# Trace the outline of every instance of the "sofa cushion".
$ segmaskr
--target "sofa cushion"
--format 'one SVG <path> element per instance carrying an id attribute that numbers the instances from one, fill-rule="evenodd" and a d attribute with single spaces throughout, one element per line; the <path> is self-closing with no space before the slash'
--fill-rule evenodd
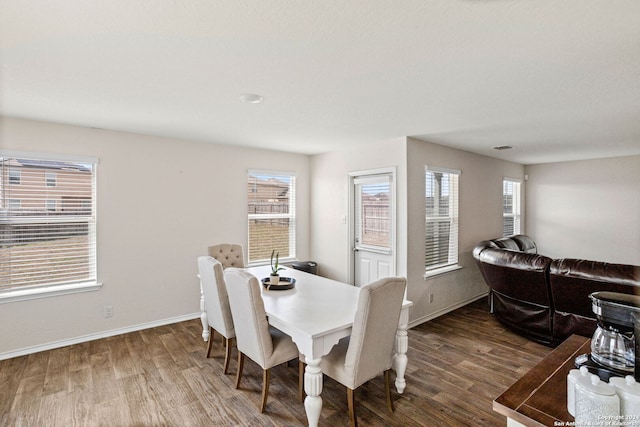
<path id="1" fill-rule="evenodd" d="M 490 241 L 494 243 L 494 244 L 498 246 L 498 248 L 507 249 L 509 250 L 520 251 L 520 249 L 518 245 L 515 240 L 514 240 L 509 237 L 501 237 L 503 238 L 493 239 Z"/>
<path id="2" fill-rule="evenodd" d="M 515 235 L 510 238 L 515 241 L 518 246 L 520 251 L 528 253 L 537 253 L 537 247 L 534 241 L 529 236 L 525 235 Z"/>
<path id="3" fill-rule="evenodd" d="M 475 246 L 472 252 L 473 256 L 477 261 L 479 258 L 480 253 L 485 249 L 490 248 L 499 249 L 499 247 L 497 244 L 490 240 L 486 240 L 479 243 L 479 244 Z"/>
<path id="4" fill-rule="evenodd" d="M 631 265 L 619 264 L 577 259 L 557 259 L 552 262 L 550 268 L 550 279 L 551 291 L 556 310 L 578 314 L 585 317 L 596 319 L 591 307 L 591 302 L 588 297 L 592 292 L 601 291 L 617 292 L 631 294 L 640 292 L 640 267 Z"/>
<path id="5" fill-rule="evenodd" d="M 590 337 L 596 329 L 596 317 L 592 310 L 592 305 L 589 295 L 594 292 L 605 291 L 633 294 L 640 294 L 640 267 L 632 265 L 618 264 L 578 259 L 557 259 L 551 263 L 549 274 L 550 287 L 555 309 L 554 320 L 554 339 L 561 341 L 573 333 Z"/>

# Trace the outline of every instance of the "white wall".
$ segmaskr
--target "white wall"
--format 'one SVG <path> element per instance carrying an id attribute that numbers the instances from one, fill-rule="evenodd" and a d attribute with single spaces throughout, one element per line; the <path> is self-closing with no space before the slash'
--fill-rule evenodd
<path id="1" fill-rule="evenodd" d="M 0 305 L 0 357 L 89 336 L 150 323 L 168 321 L 198 314 L 200 293 L 197 278 L 196 256 L 205 254 L 209 245 L 221 242 L 239 242 L 246 246 L 247 238 L 246 206 L 247 170 L 253 168 L 293 171 L 297 173 L 298 256 L 303 259 L 309 258 L 309 156 L 212 144 L 6 118 L 2 118 L 0 125 L 0 149 L 99 157 L 97 190 L 98 246 L 98 279 L 104 286 L 98 291 Z M 104 305 L 113 305 L 113 318 L 103 318 Z"/>
<path id="2" fill-rule="evenodd" d="M 407 138 L 408 178 L 408 279 L 411 285 L 407 296 L 415 303 L 409 316 L 412 324 L 421 323 L 476 299 L 487 293 L 487 287 L 480 274 L 475 261 L 472 256 L 472 250 L 480 241 L 502 236 L 502 181 L 504 177 L 524 179 L 524 166 L 419 140 Z M 425 165 L 461 170 L 459 202 L 459 263 L 463 268 L 459 270 L 427 279 L 423 279 L 425 252 L 424 238 L 425 202 Z M 429 302 L 429 294 L 433 294 L 433 302 Z"/>
<path id="3" fill-rule="evenodd" d="M 640 265 L 640 155 L 614 158 L 535 165 L 526 166 L 526 172 L 529 178 L 527 184 L 526 225 L 528 232 L 538 245 L 539 252 L 553 258 L 574 258 Z"/>
<path id="4" fill-rule="evenodd" d="M 405 138 L 374 142 L 357 148 L 311 156 L 311 253 L 314 261 L 318 262 L 319 273 L 327 277 L 349 283 L 349 260 L 353 253 L 349 245 L 348 224 L 342 221 L 349 213 L 349 173 L 380 168 L 395 167 L 397 180 L 396 199 L 398 213 L 397 222 L 398 263 L 396 267 L 398 275 L 405 275 L 406 269 L 406 158 Z"/>
<path id="5" fill-rule="evenodd" d="M 105 284 L 100 291 L 0 305 L 0 357 L 138 326 L 198 315 L 199 297 L 195 258 L 205 252 L 208 245 L 218 242 L 246 242 L 246 171 L 251 168 L 296 171 L 298 178 L 298 259 L 318 261 L 321 274 L 342 281 L 348 281 L 349 239 L 347 226 L 342 220 L 348 213 L 349 172 L 396 166 L 397 182 L 398 274 L 408 277 L 408 297 L 414 302 L 409 321 L 417 325 L 487 293 L 470 251 L 480 241 L 502 235 L 502 177 L 524 178 L 524 166 L 409 138 L 400 138 L 368 144 L 359 148 L 313 156 L 243 148 L 6 118 L 0 120 L 0 149 L 44 152 L 98 157 L 98 279 Z M 536 240 L 541 252 L 552 257 L 575 257 L 640 265 L 640 155 L 622 158 L 527 166 L 528 179 L 524 186 L 526 232 Z M 425 164 L 462 170 L 460 189 L 460 260 L 463 270 L 424 280 L 424 168 Z M 114 316 L 105 320 L 101 315 L 104 305 L 113 305 Z M 429 303 L 429 293 L 434 293 L 434 303 Z"/>
<path id="6" fill-rule="evenodd" d="M 342 217 L 348 214 L 348 172 L 394 166 L 398 168 L 398 265 L 397 274 L 406 276 L 408 281 L 408 297 L 415 303 L 410 312 L 410 321 L 412 325 L 428 320 L 475 299 L 487 292 L 487 288 L 471 255 L 471 250 L 479 241 L 502 236 L 502 177 L 524 179 L 524 166 L 408 138 L 397 139 L 366 145 L 356 149 L 313 156 L 311 162 L 311 252 L 323 275 L 342 281 L 348 281 L 348 261 L 351 256 L 347 224 L 342 224 Z M 462 170 L 460 189 L 460 261 L 464 268 L 456 272 L 424 280 L 424 165 L 442 166 Z M 434 293 L 434 303 L 429 303 L 429 293 Z"/>

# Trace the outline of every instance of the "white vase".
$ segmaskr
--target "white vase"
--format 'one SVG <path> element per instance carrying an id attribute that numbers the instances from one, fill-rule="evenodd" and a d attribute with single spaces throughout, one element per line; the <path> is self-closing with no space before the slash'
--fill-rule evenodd
<path id="1" fill-rule="evenodd" d="M 280 277 L 279 275 L 270 275 L 270 280 L 269 284 L 272 285 L 276 285 L 279 283 Z"/>

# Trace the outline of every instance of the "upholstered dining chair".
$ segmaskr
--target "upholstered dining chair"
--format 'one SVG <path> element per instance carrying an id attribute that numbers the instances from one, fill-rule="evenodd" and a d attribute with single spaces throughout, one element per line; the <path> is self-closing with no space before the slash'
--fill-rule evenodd
<path id="1" fill-rule="evenodd" d="M 235 388 L 239 389 L 245 355 L 256 363 L 263 369 L 262 400 L 261 398 L 260 413 L 264 412 L 269 392 L 270 368 L 297 358 L 299 356 L 298 349 L 289 336 L 274 328 L 269 325 L 261 294 L 260 284 L 257 278 L 244 270 L 233 268 L 227 268 L 224 273 L 236 334 L 236 343 L 238 351 L 238 364 Z"/>
<path id="2" fill-rule="evenodd" d="M 224 243 L 211 246 L 208 247 L 208 255 L 219 261 L 225 269 L 229 267 L 243 268 L 245 267 L 243 251 L 243 246 L 239 244 L 232 244 Z"/>
<path id="3" fill-rule="evenodd" d="M 360 293 L 351 336 L 343 339 L 331 350 L 329 354 L 322 358 L 321 365 L 322 372 L 326 375 L 347 387 L 347 397 L 350 421 L 351 426 L 357 426 L 354 392 L 358 387 L 382 373 L 384 377 L 387 406 L 390 412 L 394 411 L 390 390 L 390 374 L 396 334 L 406 286 L 406 278 L 390 277 L 375 281 L 362 287 Z"/>
<path id="4" fill-rule="evenodd" d="M 224 279 L 222 264 L 210 256 L 201 256 L 197 258 L 198 268 L 204 299 L 204 307 L 210 332 L 206 356 L 208 358 L 210 355 L 214 338 L 214 331 L 217 331 L 224 339 L 225 349 L 224 374 L 227 374 L 231 355 L 232 342 L 235 335 L 235 331 Z"/>

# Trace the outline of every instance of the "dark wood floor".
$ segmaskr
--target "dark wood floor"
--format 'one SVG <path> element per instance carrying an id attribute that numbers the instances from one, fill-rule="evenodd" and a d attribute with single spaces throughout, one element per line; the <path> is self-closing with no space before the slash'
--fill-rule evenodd
<path id="1" fill-rule="evenodd" d="M 234 389 L 235 356 L 230 368 L 232 375 L 222 375 L 223 349 L 217 340 L 210 358 L 206 360 L 199 319 L 117 336 L 7 360 L 0 362 L 0 426 L 290 426 L 307 425 L 303 405 L 296 400 L 297 382 L 297 364 L 278 366 L 272 370 L 270 395 L 265 414 L 258 413 L 262 372 L 251 360 L 246 362 L 240 391 Z M 407 369 L 407 388 L 403 395 L 392 393 L 396 410 L 392 415 L 386 409 L 382 375 L 362 387 L 356 392 L 359 426 L 506 426 L 506 419 L 492 410 L 492 401 L 552 350 L 522 338 L 504 329 L 487 312 L 485 301 L 481 300 L 409 330 L 409 365 Z M 347 426 L 346 391 L 342 386 L 325 377 L 320 426 Z"/>

